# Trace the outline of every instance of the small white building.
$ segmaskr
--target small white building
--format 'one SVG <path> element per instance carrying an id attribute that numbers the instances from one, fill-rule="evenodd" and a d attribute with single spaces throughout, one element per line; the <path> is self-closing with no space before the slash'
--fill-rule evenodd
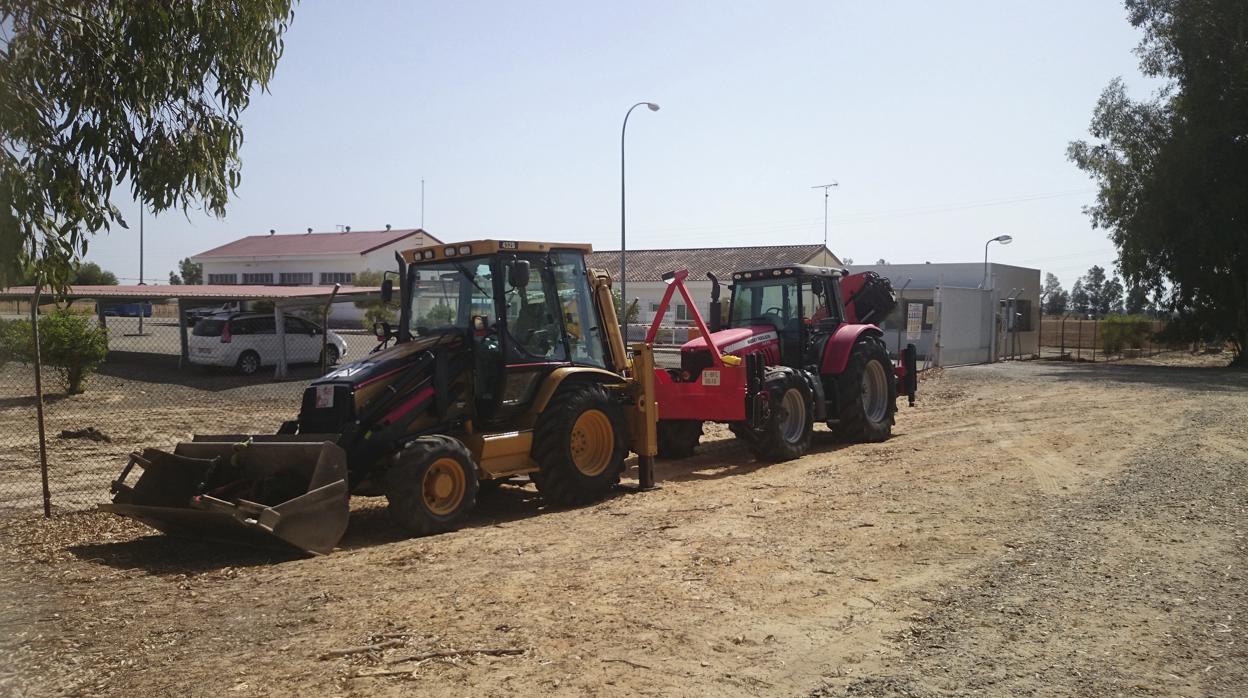
<path id="1" fill-rule="evenodd" d="M 1037 353 L 1040 325 L 1041 270 L 1002 264 L 964 263 L 853 265 L 851 273 L 873 271 L 889 279 L 900 300 L 896 310 L 882 325 L 890 352 L 895 354 L 899 346 L 914 342 L 922 359 L 945 366 L 993 361 L 1008 357 L 1029 357 Z"/>
<path id="2" fill-rule="evenodd" d="M 383 230 L 330 232 L 308 232 L 296 234 L 251 235 L 192 256 L 191 261 L 202 266 L 204 284 L 220 285 L 331 286 L 336 283 L 352 287 L 357 274 L 367 271 L 383 272 L 396 269 L 395 252 L 440 243 L 439 239 L 420 229 L 393 229 L 388 226 Z M 335 304 L 331 321 L 339 323 L 357 322 L 363 312 L 349 303 Z"/>
<path id="3" fill-rule="evenodd" d="M 708 310 L 712 285 L 707 276 L 708 272 L 715 274 L 723 286 L 721 299 L 727 309 L 732 273 L 736 271 L 776 267 L 788 264 L 805 264 L 829 267 L 842 267 L 841 261 L 822 244 L 801 245 L 628 250 L 626 254 L 628 304 L 638 303 L 637 326 L 630 328 L 630 339 L 641 339 L 645 328 L 652 322 L 667 286 L 661 278 L 664 273 L 684 268 L 690 272 L 685 284 L 704 317 Z M 619 289 L 620 251 L 594 251 L 588 261 L 589 267 L 607 270 L 613 278 L 615 287 Z M 663 321 L 663 326 L 687 326 L 693 324 L 692 317 L 680 296 L 676 295 Z"/>

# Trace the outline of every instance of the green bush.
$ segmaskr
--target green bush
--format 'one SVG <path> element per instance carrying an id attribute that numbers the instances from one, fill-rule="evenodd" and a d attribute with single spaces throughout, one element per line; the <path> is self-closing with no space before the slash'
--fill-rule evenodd
<path id="1" fill-rule="evenodd" d="M 1147 342 L 1152 331 L 1152 322 L 1149 318 L 1142 316 L 1111 315 L 1105 318 L 1100 325 L 1102 344 L 1105 354 L 1119 354 L 1126 348 L 1140 349 L 1144 347 Z"/>
<path id="2" fill-rule="evenodd" d="M 63 309 L 59 309 L 39 319 L 40 352 L 43 365 L 53 368 L 67 394 L 82 393 L 87 378 L 107 356 L 107 331 L 92 320 Z M 9 360 L 33 363 L 34 357 L 31 322 L 24 320 L 0 323 L 0 363 Z"/>

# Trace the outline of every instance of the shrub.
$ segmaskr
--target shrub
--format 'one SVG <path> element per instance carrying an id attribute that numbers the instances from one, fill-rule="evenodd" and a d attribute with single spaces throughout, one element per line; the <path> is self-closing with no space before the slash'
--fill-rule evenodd
<path id="1" fill-rule="evenodd" d="M 107 353 L 107 331 L 92 320 L 64 309 L 58 309 L 40 318 L 39 325 L 41 358 L 43 365 L 53 368 L 67 394 L 82 393 L 87 378 L 105 358 Z M 18 320 L 0 324 L 0 364 L 6 359 L 28 363 L 34 362 L 33 340 L 30 321 Z"/>
<path id="2" fill-rule="evenodd" d="M 67 394 L 77 394 L 82 392 L 87 378 L 105 360 L 108 350 L 108 331 L 82 316 L 59 310 L 41 318 L 39 326 L 41 356 L 43 363 L 55 369 Z"/>
<path id="3" fill-rule="evenodd" d="M 1142 349 L 1147 342 L 1152 330 L 1152 322 L 1149 318 L 1142 316 L 1132 316 L 1112 315 L 1105 318 L 1100 325 L 1102 345 L 1106 354 L 1120 354 L 1124 348 Z"/>

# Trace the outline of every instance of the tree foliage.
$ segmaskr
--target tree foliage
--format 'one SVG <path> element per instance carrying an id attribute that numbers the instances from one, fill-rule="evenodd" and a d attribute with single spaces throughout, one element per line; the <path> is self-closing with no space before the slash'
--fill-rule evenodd
<path id="1" fill-rule="evenodd" d="M 1043 313 L 1047 315 L 1061 315 L 1065 313 L 1069 304 L 1069 294 L 1063 289 L 1057 276 L 1050 272 L 1045 274 L 1043 289 L 1044 298 Z"/>
<path id="2" fill-rule="evenodd" d="M 119 281 L 113 272 L 102 269 L 97 263 L 91 262 L 73 263 L 69 271 L 68 280 L 69 285 L 118 285 Z M 37 273 L 35 269 L 29 269 L 20 277 L 14 285 L 27 286 L 34 286 L 38 280 Z"/>
<path id="3" fill-rule="evenodd" d="M 184 258 L 178 262 L 178 272 L 169 272 L 169 283 L 172 285 L 201 285 L 203 281 L 202 265 L 193 263 L 190 258 Z"/>
<path id="4" fill-rule="evenodd" d="M 0 250 L 0 287 L 9 285 L 31 267 L 49 285 L 60 290 L 69 284 L 73 261 L 85 254 L 91 234 L 125 223 L 111 197 L 123 190 L 157 212 L 198 203 L 214 215 L 223 216 L 228 198 L 240 183 L 239 149 L 243 140 L 240 116 L 256 89 L 266 89 L 283 49 L 282 36 L 292 18 L 290 0 L 188 0 L 95 2 L 91 0 L 0 0 Z"/>
<path id="5" fill-rule="evenodd" d="M 1248 4 L 1240 0 L 1206 0 L 1187 2 L 1168 0 L 1126 0 L 1130 21 L 1145 34 L 1138 51 L 1142 72 L 1165 82 L 1165 86 L 1149 99 L 1131 100 L 1120 79 L 1106 87 L 1095 108 L 1090 130 L 1094 142 L 1072 142 L 1067 155 L 1098 182 L 1097 202 L 1087 209 L 1094 225 L 1108 231 L 1119 252 L 1118 264 L 1130 288 L 1144 287 L 1190 320 L 1177 325 L 1218 332 L 1231 339 L 1238 364 L 1248 363 L 1243 351 L 1248 340 L 1248 178 Z"/>

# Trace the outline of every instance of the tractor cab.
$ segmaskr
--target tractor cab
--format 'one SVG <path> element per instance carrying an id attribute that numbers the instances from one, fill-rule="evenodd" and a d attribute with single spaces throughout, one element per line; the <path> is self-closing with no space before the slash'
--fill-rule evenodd
<path id="1" fill-rule="evenodd" d="M 780 268 L 753 270 L 734 273 L 727 328 L 773 355 L 768 363 L 773 365 L 802 366 L 808 362 L 806 354 L 814 335 L 831 333 L 843 320 L 844 314 L 837 279 L 844 274 L 844 270 L 804 265 L 791 265 Z"/>
<path id="2" fill-rule="evenodd" d="M 546 377 L 559 367 L 577 366 L 604 369 L 610 365 L 611 343 L 595 303 L 585 259 L 586 247 L 500 241 L 483 241 L 409 251 L 405 267 L 400 319 L 398 328 L 381 328 L 379 336 L 395 337 L 400 344 L 441 337 L 438 341 L 463 343 L 462 363 L 472 362 L 474 416 L 486 422 L 513 418 L 528 408 Z"/>

